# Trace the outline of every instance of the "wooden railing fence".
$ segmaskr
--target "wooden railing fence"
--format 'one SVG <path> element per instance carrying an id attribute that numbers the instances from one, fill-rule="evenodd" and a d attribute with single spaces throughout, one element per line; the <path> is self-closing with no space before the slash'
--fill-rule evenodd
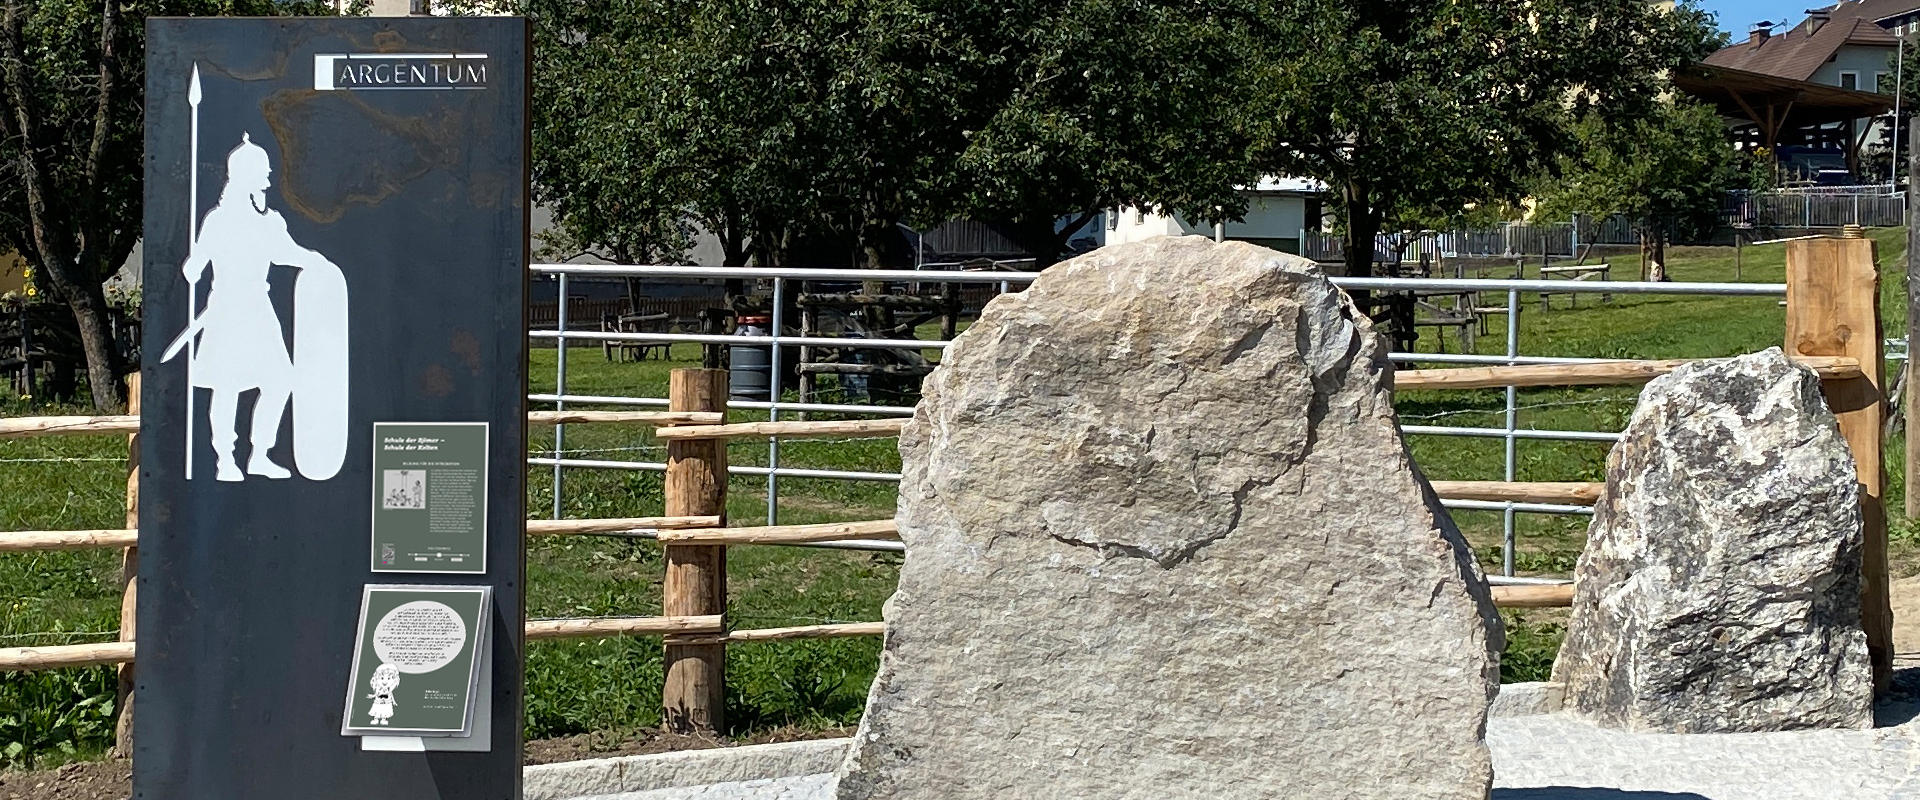
<path id="1" fill-rule="evenodd" d="M 725 653 L 729 644 L 794 639 L 881 635 L 885 627 L 880 622 L 733 630 L 725 617 L 727 547 L 899 539 L 893 520 L 735 528 L 725 525 L 728 440 L 802 435 L 868 438 L 897 436 L 906 420 L 724 422 L 728 378 L 724 370 L 674 370 L 668 412 L 532 412 L 530 423 L 652 424 L 668 446 L 664 517 L 528 521 L 528 536 L 648 531 L 664 547 L 663 615 L 616 618 L 529 620 L 527 639 L 663 635 L 666 671 L 664 720 L 677 731 L 715 730 L 723 727 Z M 1880 420 L 1884 412 L 1874 243 L 1866 239 L 1819 239 L 1789 244 L 1786 351 L 1818 374 L 1859 466 L 1867 543 L 1862 620 L 1882 689 L 1891 663 Z M 135 655 L 132 574 L 137 539 L 135 454 L 129 464 L 128 528 L 116 530 L 0 532 L 0 552 L 124 548 L 127 580 L 120 642 L 0 649 L 0 671 L 119 664 L 127 681 Z M 1396 389 L 1473 389 L 1510 386 L 1583 386 L 1645 383 L 1685 361 L 1620 361 L 1616 362 L 1399 371 L 1394 378 Z M 1603 485 L 1588 482 L 1432 481 L 1436 493 L 1444 499 L 1593 506 Z M 0 419 L 0 437 L 136 433 L 138 414 L 121 416 Z M 1503 607 L 1568 606 L 1574 593 L 1571 584 L 1492 586 L 1494 602 Z"/>

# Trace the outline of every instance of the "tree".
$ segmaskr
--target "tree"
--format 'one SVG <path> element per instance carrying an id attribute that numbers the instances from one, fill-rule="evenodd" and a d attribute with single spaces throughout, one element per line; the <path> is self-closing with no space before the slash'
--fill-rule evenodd
<path id="1" fill-rule="evenodd" d="M 1647 115 L 1611 123 L 1592 115 L 1577 125 L 1574 152 L 1562 158 L 1562 177 L 1545 185 L 1536 213 L 1553 219 L 1581 212 L 1597 216 L 1624 215 L 1630 219 L 1642 242 L 1651 273 L 1642 277 L 1665 281 L 1664 250 L 1669 233 L 1713 229 L 1726 192 L 1755 186 L 1760 170 L 1729 144 L 1723 122 L 1712 107 L 1678 99 L 1656 105 Z"/>
<path id="2" fill-rule="evenodd" d="M 1656 102 L 1668 72 L 1706 56 L 1719 40 L 1704 13 L 1689 3 L 1667 13 L 1642 0 L 1338 0 L 1292 5 L 1311 47 L 1297 40 L 1274 41 L 1259 59 L 1258 93 L 1264 134 L 1257 146 L 1257 165 L 1267 172 L 1317 178 L 1327 184 L 1346 229 L 1348 274 L 1366 274 L 1373 259 L 1373 238 L 1386 225 L 1414 215 L 1449 215 L 1470 204 L 1520 200 L 1534 176 L 1553 167 L 1574 142 L 1573 121 L 1594 114 L 1615 120 L 1646 112 Z"/>
<path id="3" fill-rule="evenodd" d="M 564 238 L 625 260 L 667 257 L 685 248 L 690 220 L 721 240 L 725 265 L 782 264 L 795 233 L 825 229 L 862 240 L 870 251 L 882 249 L 896 222 L 916 205 L 926 170 L 959 147 L 948 124 L 956 115 L 949 59 L 932 44 L 938 32 L 914 3 L 891 0 L 773 3 L 756 0 L 641 0 L 611 5 L 579 0 L 523 0 L 516 8 L 535 19 L 535 177 L 539 200 L 551 206 Z"/>
<path id="4" fill-rule="evenodd" d="M 254 15 L 284 13 L 328 14 L 329 3 L 256 0 L 6 0 L 0 15 L 0 245 L 17 251 L 33 269 L 39 287 L 73 313 L 85 356 L 93 405 L 101 411 L 117 410 L 126 402 L 120 375 L 126 370 L 112 342 L 103 283 L 124 264 L 140 234 L 143 154 L 144 20 L 148 15 Z"/>
<path id="5" fill-rule="evenodd" d="M 969 217 L 994 222 L 1046 266 L 1065 253 L 1068 238 L 1103 208 L 1148 207 L 1211 223 L 1244 214 L 1247 201 L 1235 188 L 1258 180 L 1247 155 L 1251 143 L 1244 102 L 1251 39 L 1281 37 L 1288 20 L 1256 2 L 1153 3 L 1082 0 L 1003 4 L 999 13 L 982 13 L 967 3 L 949 4 L 950 22 L 975 41 L 995 42 L 1005 61 L 971 83 L 967 140 L 951 178 L 958 182 L 937 215 Z"/>
<path id="6" fill-rule="evenodd" d="M 762 0 L 639 0 L 611 5 L 570 0 L 523 0 L 522 9 L 536 20 L 535 181 L 566 235 L 587 249 L 617 251 L 617 241 L 656 241 L 661 255 L 679 248 L 668 220 L 686 217 L 720 238 L 727 264 L 780 264 L 794 235 L 823 233 L 849 244 L 870 265 L 883 265 L 898 222 L 935 224 L 959 215 L 994 223 L 1049 262 L 1065 249 L 1056 219 L 1120 205 L 1150 206 L 1220 219 L 1240 210 L 1234 185 L 1252 180 L 1243 106 L 1247 26 L 1259 3 L 1248 0 L 1071 0 L 860 0 L 769 3 Z"/>

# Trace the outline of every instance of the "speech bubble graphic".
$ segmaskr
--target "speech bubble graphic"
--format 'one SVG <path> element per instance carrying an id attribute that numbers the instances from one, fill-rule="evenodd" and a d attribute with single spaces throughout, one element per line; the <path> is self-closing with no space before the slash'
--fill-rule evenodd
<path id="1" fill-rule="evenodd" d="M 420 600 L 406 603 L 391 610 L 378 623 L 373 635 L 375 652 L 382 662 L 394 665 L 401 673 L 416 674 L 432 672 L 446 665 L 459 655 L 466 640 L 467 632 L 464 620 L 450 606 L 434 601 Z"/>

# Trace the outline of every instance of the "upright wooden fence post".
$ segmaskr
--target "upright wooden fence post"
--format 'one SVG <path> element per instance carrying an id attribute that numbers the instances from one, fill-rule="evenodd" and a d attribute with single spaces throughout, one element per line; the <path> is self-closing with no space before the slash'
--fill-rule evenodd
<path id="1" fill-rule="evenodd" d="M 115 752 L 122 757 L 130 757 L 132 753 L 132 705 L 135 666 L 131 661 L 117 665 Z M 120 615 L 119 642 L 133 642 L 135 637 L 138 549 L 137 544 L 122 550 L 121 584 L 123 593 Z M 125 527 L 138 531 L 140 451 L 139 433 L 128 434 L 128 449 L 125 506 Z M 141 376 L 136 372 L 128 378 L 128 414 L 138 416 L 141 405 Z"/>
<path id="2" fill-rule="evenodd" d="M 1882 424 L 1886 409 L 1881 324 L 1879 310 L 1876 242 L 1862 238 L 1825 238 L 1787 242 L 1787 298 L 1786 345 L 1790 355 L 1851 357 L 1858 360 L 1863 374 L 1856 378 L 1824 381 L 1824 395 L 1855 458 L 1859 478 L 1864 537 L 1862 596 L 1862 625 L 1866 634 L 1877 693 L 1884 693 L 1890 686 L 1892 659 L 1892 618 L 1888 590 L 1887 520 L 1884 499 L 1886 478 L 1882 456 Z"/>
<path id="3" fill-rule="evenodd" d="M 1904 510 L 1909 519 L 1920 517 L 1920 471 L 1914 465 L 1920 465 L 1920 410 L 1916 410 L 1915 403 L 1920 401 L 1920 368 L 1915 367 L 1913 360 L 1920 351 L 1920 252 L 1915 246 L 1920 240 L 1920 197 L 1914 196 L 1911 187 L 1908 191 L 1906 225 L 1908 244 L 1904 268 L 1907 315 L 1906 331 L 1908 358 L 1901 363 L 1906 371 L 1906 395 L 1903 412 L 1905 416 L 1905 477 Z M 1908 161 L 1909 183 L 1920 173 L 1920 146 L 1908 146 Z M 1910 129 L 1909 137 L 1915 136 Z"/>
<path id="4" fill-rule="evenodd" d="M 680 733 L 720 731 L 723 726 L 725 643 L 685 644 L 668 637 L 664 653 L 663 722 L 669 730 Z M 667 516 L 721 516 L 724 524 L 728 470 L 726 453 L 727 439 L 669 440 L 664 492 Z M 725 545 L 664 545 L 666 568 L 663 590 L 663 614 L 669 616 L 724 615 L 727 601 Z M 670 374 L 669 409 L 676 411 L 724 411 L 728 394 L 728 371 L 719 369 L 677 369 Z"/>

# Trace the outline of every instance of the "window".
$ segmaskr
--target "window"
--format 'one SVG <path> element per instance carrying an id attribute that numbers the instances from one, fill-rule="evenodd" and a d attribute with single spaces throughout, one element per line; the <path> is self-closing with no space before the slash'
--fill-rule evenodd
<path id="1" fill-rule="evenodd" d="M 1874 73 L 1874 91 L 1884 94 L 1892 94 L 1894 90 L 1894 85 L 1888 73 L 1883 71 L 1878 71 Z"/>
<path id="2" fill-rule="evenodd" d="M 1856 71 L 1843 71 L 1839 73 L 1839 86 L 1844 89 L 1851 90 L 1859 90 L 1859 73 Z"/>
<path id="3" fill-rule="evenodd" d="M 1139 225 L 1144 224 L 1146 220 L 1146 214 L 1143 207 L 1136 207 L 1134 214 L 1134 224 Z"/>
<path id="4" fill-rule="evenodd" d="M 1120 210 L 1117 206 L 1110 209 L 1105 213 L 1107 230 L 1117 230 Z"/>

